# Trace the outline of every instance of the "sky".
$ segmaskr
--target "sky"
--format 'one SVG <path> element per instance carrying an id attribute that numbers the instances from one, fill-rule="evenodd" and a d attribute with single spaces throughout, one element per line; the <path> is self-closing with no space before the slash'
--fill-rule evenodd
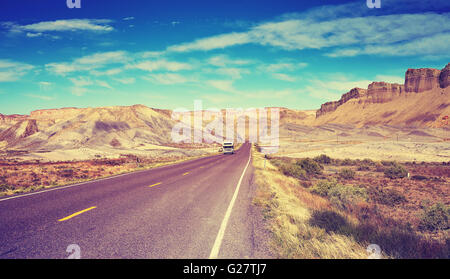
<path id="1" fill-rule="evenodd" d="M 381 8 L 369 8 L 365 0 L 341 1 L 258 0 L 158 1 L 80 0 L 81 8 L 68 8 L 66 0 L 2 0 L 0 12 L 0 114 L 29 114 L 32 110 L 68 107 L 93 107 L 142 104 L 150 107 L 168 109 L 193 109 L 194 100 L 201 100 L 204 108 L 238 108 L 283 107 L 306 110 L 319 108 L 322 103 L 339 99 L 342 94 L 355 87 L 366 87 L 373 81 L 403 83 L 407 68 L 443 68 L 450 60 L 450 0 L 381 0 Z"/>

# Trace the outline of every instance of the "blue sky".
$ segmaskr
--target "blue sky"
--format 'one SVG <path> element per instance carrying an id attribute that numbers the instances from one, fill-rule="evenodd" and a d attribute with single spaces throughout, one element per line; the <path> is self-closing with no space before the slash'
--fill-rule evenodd
<path id="1" fill-rule="evenodd" d="M 426 67 L 443 68 L 450 60 L 450 1 L 381 0 L 381 9 L 368 9 L 366 0 L 346 1 L 245 1 L 155 1 L 81 0 L 81 9 L 68 9 L 65 0 L 2 0 L 0 14 L 0 114 L 26 114 L 35 109 L 143 104 L 150 107 L 173 109 L 183 107 L 192 110 L 194 100 L 202 100 L 204 108 L 238 108 L 278 106 L 300 109 L 317 109 L 323 102 L 339 99 L 340 95 L 355 87 L 366 87 L 371 81 L 403 82 L 405 69 Z"/>

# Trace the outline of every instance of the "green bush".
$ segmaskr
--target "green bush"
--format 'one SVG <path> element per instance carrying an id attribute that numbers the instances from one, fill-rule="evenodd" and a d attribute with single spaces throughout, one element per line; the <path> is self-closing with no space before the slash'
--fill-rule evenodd
<path id="1" fill-rule="evenodd" d="M 318 156 L 313 159 L 315 161 L 322 164 L 330 164 L 332 160 L 331 159 L 330 157 L 324 154 L 322 154 Z"/>
<path id="2" fill-rule="evenodd" d="M 328 192 L 328 195 L 332 203 L 339 208 L 344 209 L 348 208 L 348 205 L 353 204 L 359 201 L 366 201 L 368 196 L 365 188 L 357 186 L 349 185 L 345 185 L 337 184 L 336 186 L 331 188 Z"/>
<path id="3" fill-rule="evenodd" d="M 444 230 L 449 229 L 449 225 L 450 207 L 445 205 L 441 203 L 437 203 L 433 205 L 424 208 L 419 225 L 419 228 L 423 230 L 433 231 L 440 230 Z"/>
<path id="4" fill-rule="evenodd" d="M 318 174 L 322 174 L 322 169 L 323 167 L 318 163 L 312 159 L 310 158 L 307 158 L 298 160 L 297 161 L 295 164 L 299 166 L 304 170 L 305 170 L 307 174 L 317 175 Z"/>
<path id="5" fill-rule="evenodd" d="M 299 179 L 305 179 L 307 178 L 306 173 L 306 171 L 302 169 L 302 167 L 295 164 L 284 163 L 279 165 L 279 167 L 283 174 Z"/>
<path id="6" fill-rule="evenodd" d="M 367 171 L 371 169 L 371 167 L 375 167 L 376 165 L 377 164 L 373 161 L 369 159 L 364 159 L 358 163 L 358 171 Z"/>
<path id="7" fill-rule="evenodd" d="M 355 175 L 355 172 L 353 170 L 346 168 L 341 170 L 340 170 L 338 174 L 341 178 L 346 179 L 353 179 Z"/>
<path id="8" fill-rule="evenodd" d="M 321 196 L 328 196 L 329 191 L 333 188 L 341 184 L 338 184 L 336 180 L 322 180 L 317 183 L 317 184 L 310 188 L 310 191 Z"/>
<path id="9" fill-rule="evenodd" d="M 382 204 L 388 205 L 390 206 L 394 206 L 401 203 L 406 202 L 406 197 L 400 192 L 394 189 L 376 189 L 372 188 L 370 192 L 373 200 Z"/>
<path id="10" fill-rule="evenodd" d="M 391 179 L 403 178 L 407 176 L 408 175 L 408 171 L 402 166 L 398 164 L 394 164 L 385 169 L 384 172 L 385 176 Z"/>

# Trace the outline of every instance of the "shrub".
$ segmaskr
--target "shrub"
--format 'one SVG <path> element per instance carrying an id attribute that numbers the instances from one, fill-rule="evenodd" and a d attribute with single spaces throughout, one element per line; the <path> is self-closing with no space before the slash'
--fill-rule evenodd
<path id="1" fill-rule="evenodd" d="M 370 166 L 368 165 L 363 164 L 359 166 L 358 167 L 358 171 L 368 171 L 370 170 Z"/>
<path id="2" fill-rule="evenodd" d="M 329 191 L 333 188 L 341 184 L 338 184 L 336 180 L 322 180 L 317 183 L 317 184 L 310 188 L 310 191 L 321 196 L 328 196 Z"/>
<path id="3" fill-rule="evenodd" d="M 63 169 L 65 170 L 58 171 L 58 174 L 59 176 L 69 178 L 67 177 L 72 177 L 74 173 L 74 170 L 72 169 Z"/>
<path id="4" fill-rule="evenodd" d="M 338 173 L 341 178 L 346 179 L 353 179 L 355 175 L 355 172 L 353 170 L 346 168 L 341 170 L 340 169 L 339 173 Z"/>
<path id="5" fill-rule="evenodd" d="M 324 154 L 322 154 L 318 156 L 313 159 L 315 161 L 322 164 L 330 164 L 332 160 L 331 159 L 330 157 Z"/>
<path id="6" fill-rule="evenodd" d="M 384 172 L 385 176 L 391 179 L 403 178 L 407 176 L 408 173 L 406 169 L 402 166 L 398 164 L 394 164 L 384 170 Z"/>
<path id="7" fill-rule="evenodd" d="M 367 200 L 367 193 L 365 188 L 357 186 L 349 185 L 345 185 L 337 184 L 336 186 L 331 188 L 328 192 L 328 196 L 330 197 L 330 201 L 336 206 L 341 209 L 345 209 L 348 208 L 348 205 Z"/>
<path id="8" fill-rule="evenodd" d="M 414 175 L 410 177 L 412 178 L 411 179 L 415 180 L 419 180 L 419 181 L 423 180 L 427 180 L 429 179 L 425 176 L 421 175 Z"/>
<path id="9" fill-rule="evenodd" d="M 13 187 L 9 185 L 5 184 L 1 184 L 0 187 L 0 192 L 9 190 L 13 190 Z"/>
<path id="10" fill-rule="evenodd" d="M 341 160 L 341 165 L 347 166 L 352 165 L 355 163 L 350 159 L 347 158 L 345 159 L 342 161 Z"/>
<path id="11" fill-rule="evenodd" d="M 283 174 L 299 179 L 303 179 L 307 178 L 306 173 L 306 171 L 301 168 L 302 167 L 295 164 L 284 163 L 280 165 L 280 169 L 283 173 Z"/>
<path id="12" fill-rule="evenodd" d="M 350 225 L 344 217 L 337 213 L 333 211 L 329 210 L 325 210 L 323 211 L 314 211 L 311 215 L 311 217 L 309 221 L 310 225 L 319 227 L 324 229 L 328 232 L 332 232 L 341 233 L 348 230 L 347 227 L 350 227 Z"/>
<path id="13" fill-rule="evenodd" d="M 376 164 L 373 160 L 369 159 L 365 158 L 367 159 L 363 159 L 361 162 L 362 164 L 370 166 L 374 166 Z"/>
<path id="14" fill-rule="evenodd" d="M 378 172 L 384 172 L 385 170 L 384 164 L 383 166 L 381 163 L 377 162 L 375 165 L 375 171 Z"/>
<path id="15" fill-rule="evenodd" d="M 314 175 L 318 174 L 322 174 L 322 169 L 323 167 L 318 163 L 312 159 L 308 158 L 303 159 L 297 160 L 297 162 L 295 164 L 299 166 L 304 170 L 305 170 L 307 174 L 311 174 Z"/>
<path id="16" fill-rule="evenodd" d="M 393 206 L 401 203 L 406 202 L 406 197 L 400 192 L 394 189 L 376 189 L 372 188 L 371 191 L 371 195 L 373 200 L 382 204 Z"/>
<path id="17" fill-rule="evenodd" d="M 394 161 L 387 161 L 383 160 L 382 162 L 381 160 L 381 164 L 384 166 L 394 166 L 398 164 Z"/>
<path id="18" fill-rule="evenodd" d="M 441 203 L 437 203 L 433 205 L 424 208 L 419 225 L 419 228 L 423 230 L 433 231 L 438 230 L 444 230 L 449 228 L 450 207 L 445 205 Z"/>

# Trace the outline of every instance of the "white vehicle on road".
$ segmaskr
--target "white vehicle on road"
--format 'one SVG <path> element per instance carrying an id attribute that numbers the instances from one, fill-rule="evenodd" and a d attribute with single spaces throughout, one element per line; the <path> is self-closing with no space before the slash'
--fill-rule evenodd
<path id="1" fill-rule="evenodd" d="M 223 154 L 234 154 L 234 143 L 232 142 L 224 142 L 222 148 L 223 150 Z"/>

